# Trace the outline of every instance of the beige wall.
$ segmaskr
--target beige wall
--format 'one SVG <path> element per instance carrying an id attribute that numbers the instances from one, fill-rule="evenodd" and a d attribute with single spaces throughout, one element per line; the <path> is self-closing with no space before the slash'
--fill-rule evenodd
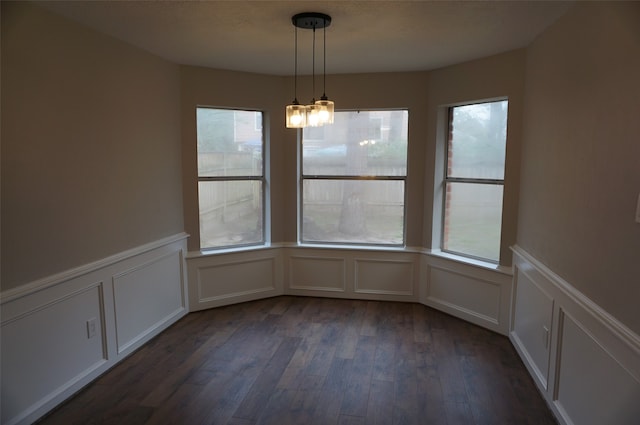
<path id="1" fill-rule="evenodd" d="M 179 68 L 175 65 L 52 14 L 28 3 L 2 3 L 2 169 L 2 277 L 2 291 L 183 231 L 180 156 Z"/>
<path id="2" fill-rule="evenodd" d="M 523 154 L 518 233 L 518 244 L 575 287 L 636 332 L 640 334 L 640 224 L 633 222 L 640 183 L 640 3 L 630 3 L 580 3 L 539 37 L 527 50 L 525 123 L 523 137 Z"/>

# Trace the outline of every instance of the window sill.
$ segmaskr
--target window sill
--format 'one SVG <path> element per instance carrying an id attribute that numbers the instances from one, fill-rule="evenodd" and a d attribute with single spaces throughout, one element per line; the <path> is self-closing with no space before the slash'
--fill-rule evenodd
<path id="1" fill-rule="evenodd" d="M 209 257 L 219 255 L 238 253 L 247 252 L 251 252 L 267 250 L 278 248 L 282 248 L 284 244 L 275 244 L 267 243 L 266 244 L 243 246 L 241 247 L 234 247 L 215 249 L 210 249 L 195 251 L 191 251 L 186 255 L 186 259 L 198 258 L 205 257 Z"/>
<path id="2" fill-rule="evenodd" d="M 417 248 L 402 246 L 366 245 L 348 244 L 326 244 L 304 243 L 288 243 L 283 246 L 290 248 L 319 249 L 341 250 L 350 251 L 368 251 L 391 252 L 398 252 L 417 253 L 421 252 L 421 248 Z"/>
<path id="3" fill-rule="evenodd" d="M 513 275 L 513 271 L 512 267 L 504 266 L 486 261 L 466 257 L 438 250 L 432 250 L 426 249 L 422 251 L 428 255 L 435 257 L 453 261 L 487 270 L 494 271 L 503 274 L 511 276 Z"/>
<path id="4" fill-rule="evenodd" d="M 513 268 L 485 261 L 470 258 L 438 250 L 433 250 L 416 247 L 407 247 L 356 245 L 309 244 L 285 242 L 286 243 L 272 243 L 240 247 L 192 251 L 187 254 L 186 258 L 189 259 L 210 257 L 220 255 L 248 252 L 256 252 L 274 249 L 285 248 L 295 248 L 329 250 L 359 251 L 388 252 L 419 253 L 475 267 L 486 270 L 500 273 L 506 275 L 513 276 Z"/>

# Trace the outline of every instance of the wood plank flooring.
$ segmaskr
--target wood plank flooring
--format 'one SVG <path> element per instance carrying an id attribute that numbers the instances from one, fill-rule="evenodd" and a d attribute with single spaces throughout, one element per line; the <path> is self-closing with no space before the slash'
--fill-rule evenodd
<path id="1" fill-rule="evenodd" d="M 44 425 L 65 424 L 226 424 L 230 425 L 285 424 L 351 425 L 368 424 L 432 424 L 437 425 L 498 424 L 557 424 L 554 418 L 507 338 L 418 304 L 282 296 L 189 314 L 95 381 L 41 421 Z"/>

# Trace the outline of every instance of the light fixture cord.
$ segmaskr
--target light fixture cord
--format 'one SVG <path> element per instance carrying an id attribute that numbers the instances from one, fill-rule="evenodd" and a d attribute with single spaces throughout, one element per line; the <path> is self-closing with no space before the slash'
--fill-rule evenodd
<path id="1" fill-rule="evenodd" d="M 315 54 L 316 26 L 314 21 L 313 28 L 313 40 L 312 57 L 313 55 L 312 64 L 312 101 L 315 101 Z"/>
<path id="2" fill-rule="evenodd" d="M 323 37 L 323 99 L 326 98 L 326 20 L 324 20 Z"/>
<path id="3" fill-rule="evenodd" d="M 297 64 L 298 60 L 297 47 L 298 42 L 297 33 L 297 26 L 294 25 L 294 37 L 295 41 L 294 56 L 294 63 L 295 61 L 294 68 L 294 102 L 297 103 Z"/>

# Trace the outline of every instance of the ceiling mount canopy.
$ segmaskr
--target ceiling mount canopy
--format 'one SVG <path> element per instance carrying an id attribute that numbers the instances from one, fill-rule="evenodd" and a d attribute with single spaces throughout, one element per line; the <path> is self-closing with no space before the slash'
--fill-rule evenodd
<path id="1" fill-rule="evenodd" d="M 331 23 L 331 17 L 327 14 L 316 12 L 304 12 L 294 15 L 291 19 L 295 29 L 295 51 L 294 86 L 294 99 L 292 103 L 286 106 L 286 128 L 303 128 L 309 126 L 315 127 L 334 123 L 334 102 L 328 99 L 326 95 L 326 29 Z M 305 29 L 313 30 L 312 61 L 313 59 L 312 72 L 312 82 L 313 86 L 312 93 L 313 97 L 310 104 L 302 105 L 297 101 L 297 83 L 298 41 L 297 32 L 298 28 Z M 323 29 L 323 93 L 319 100 L 315 101 L 315 35 L 316 29 Z"/>
<path id="2" fill-rule="evenodd" d="M 331 22 L 331 17 L 326 14 L 315 12 L 305 12 L 294 15 L 292 18 L 292 24 L 298 28 L 307 29 L 322 29 L 330 26 Z"/>

